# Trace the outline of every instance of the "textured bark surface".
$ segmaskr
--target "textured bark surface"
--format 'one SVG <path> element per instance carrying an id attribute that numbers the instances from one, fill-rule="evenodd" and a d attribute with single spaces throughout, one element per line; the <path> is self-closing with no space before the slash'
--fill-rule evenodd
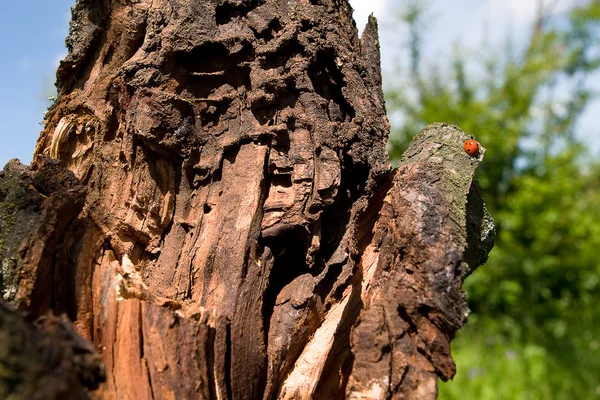
<path id="1" fill-rule="evenodd" d="M 71 283 L 67 275 L 53 269 L 55 255 L 62 247 L 67 228 L 83 207 L 86 190 L 71 173 L 59 167 L 57 160 L 39 159 L 39 169 L 35 172 L 12 159 L 0 173 L 0 259 L 2 266 L 0 273 L 0 287 L 3 298 L 0 302 L 0 398 L 9 400 L 26 399 L 88 399 L 88 389 L 95 389 L 105 377 L 101 360 L 91 344 L 76 334 L 71 323 L 66 317 L 58 318 L 50 315 L 37 318 L 35 323 L 29 322 L 52 308 L 55 298 L 53 294 Z M 12 304 L 29 313 L 23 314 L 4 302 Z"/>
<path id="2" fill-rule="evenodd" d="M 238 399 L 435 398 L 437 376 L 447 380 L 455 374 L 448 343 L 463 324 L 468 310 L 460 286 L 468 272 L 484 261 L 491 246 L 493 228 L 478 193 L 472 187 L 474 170 L 484 155 L 472 159 L 461 148 L 467 136 L 457 128 L 435 124 L 418 135 L 398 169 L 392 172 L 385 149 L 389 129 L 382 95 L 376 20 L 372 18 L 359 40 L 346 0 L 141 0 L 137 1 L 79 0 L 75 6 L 68 44 L 70 52 L 58 69 L 58 100 L 50 110 L 35 153 L 55 158 L 87 187 L 83 208 L 61 238 L 61 246 L 47 265 L 54 271 L 46 297 L 38 300 L 75 321 L 76 331 L 100 349 L 108 378 L 94 396 L 109 399 L 231 398 Z M 44 169 L 39 158 L 32 168 Z"/>
<path id="3" fill-rule="evenodd" d="M 486 150 L 482 148 L 478 157 L 469 157 L 462 149 L 467 136 L 458 128 L 434 123 L 417 135 L 404 155 L 396 172 L 393 183 L 385 199 L 371 240 L 362 255 L 360 266 L 363 273 L 362 309 L 351 336 L 352 351 L 355 359 L 347 390 L 349 398 L 370 398 L 370 394 L 377 393 L 376 398 L 387 398 L 395 394 L 408 399 L 435 398 L 437 394 L 437 377 L 447 380 L 453 377 L 456 371 L 450 352 L 450 343 L 456 331 L 465 324 L 468 310 L 461 284 L 470 272 L 485 261 L 494 241 L 494 223 L 487 212 L 472 178 L 476 167 Z"/>
<path id="4" fill-rule="evenodd" d="M 2 266 L 0 273 L 0 287 L 3 300 L 38 317 L 49 310 L 53 301 L 54 282 L 61 282 L 61 285 L 70 285 L 68 274 L 60 276 L 64 271 L 53 270 L 55 254 L 62 248 L 68 227 L 81 211 L 85 201 L 86 188 L 75 177 L 71 172 L 59 166 L 59 162 L 45 157 L 39 157 L 37 171 L 32 171 L 15 160 L 10 160 L 0 173 L 0 259 Z"/>

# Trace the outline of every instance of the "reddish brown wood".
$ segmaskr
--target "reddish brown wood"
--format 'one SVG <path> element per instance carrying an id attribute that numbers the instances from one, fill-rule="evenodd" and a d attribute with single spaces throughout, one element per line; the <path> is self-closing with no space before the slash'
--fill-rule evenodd
<path id="1" fill-rule="evenodd" d="M 466 135 L 457 128 L 434 124 L 418 136 L 398 170 L 392 171 L 385 149 L 389 128 L 383 101 L 376 20 L 372 18 L 359 39 L 346 0 L 141 0 L 137 1 L 79 0 L 74 8 L 68 45 L 70 52 L 58 69 L 58 101 L 49 111 L 35 154 L 55 157 L 87 187 L 83 208 L 61 238 L 61 247 L 50 264 L 55 272 L 45 301 L 58 313 L 68 313 L 79 333 L 99 348 L 106 367 L 106 380 L 94 397 L 110 399 L 230 398 L 234 399 L 309 398 L 434 398 L 437 375 L 446 380 L 455 373 L 448 344 L 467 314 L 460 286 L 468 271 L 483 262 L 491 244 L 491 227 L 478 194 L 470 189 L 478 159 L 469 157 L 462 148 Z"/>

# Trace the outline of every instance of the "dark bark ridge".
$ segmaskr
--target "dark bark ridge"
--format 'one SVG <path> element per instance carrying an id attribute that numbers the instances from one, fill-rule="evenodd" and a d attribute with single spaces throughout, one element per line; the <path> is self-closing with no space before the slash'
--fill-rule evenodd
<path id="1" fill-rule="evenodd" d="M 463 144 L 470 137 L 455 127 L 442 124 L 432 124 L 417 135 L 404 155 L 383 205 L 371 242 L 364 251 L 361 266 L 364 273 L 372 277 L 363 294 L 363 308 L 352 334 L 352 350 L 356 357 L 348 388 L 349 398 L 360 398 L 363 393 L 379 393 L 381 399 L 396 395 L 405 398 L 435 398 L 437 394 L 437 377 L 447 381 L 455 375 L 455 366 L 450 353 L 450 342 L 457 330 L 465 324 L 468 310 L 461 284 L 470 272 L 485 261 L 494 241 L 494 225 L 476 188 L 472 176 L 486 149 L 482 147 L 478 157 L 470 157 L 462 150 Z"/>
<path id="2" fill-rule="evenodd" d="M 59 166 L 59 162 L 45 157 L 40 157 L 37 171 L 32 171 L 15 160 L 10 160 L 0 173 L 0 259 L 2 266 L 0 273 L 0 288 L 3 300 L 19 308 L 29 310 L 35 318 L 48 311 L 57 299 L 52 297 L 54 281 L 61 281 L 61 285 L 67 285 L 59 271 L 53 269 L 55 254 L 62 249 L 68 227 L 81 211 L 85 201 L 86 187 L 80 183 L 72 173 Z"/>
<path id="3" fill-rule="evenodd" d="M 448 345 L 455 331 L 465 322 L 466 306 L 460 286 L 467 273 L 486 259 L 493 231 L 480 197 L 471 189 L 474 169 L 484 154 L 472 159 L 461 150 L 467 136 L 457 128 L 436 124 L 418 135 L 398 170 L 392 173 L 385 149 L 389 128 L 383 101 L 376 20 L 372 17 L 359 41 L 347 1 L 309 0 L 141 0 L 137 1 L 79 0 L 74 7 L 68 45 L 70 52 L 58 69 L 58 100 L 50 110 L 35 153 L 56 158 L 86 186 L 85 199 L 61 238 L 57 256 L 43 264 L 53 271 L 43 303 L 74 320 L 76 330 L 101 350 L 107 379 L 95 395 L 100 398 L 389 398 L 434 398 L 437 375 L 447 380 L 455 373 Z M 34 304 L 25 302 L 19 307 L 32 311 Z M 33 170 L 44 169 L 40 158 Z"/>
<path id="4" fill-rule="evenodd" d="M 2 294 L 0 305 L 0 398 L 9 400 L 26 399 L 87 399 L 89 389 L 96 389 L 105 377 L 101 357 L 95 352 L 93 345 L 76 334 L 70 321 L 65 317 L 58 318 L 51 315 L 39 316 L 51 310 L 60 299 L 61 289 L 73 283 L 69 278 L 68 272 L 54 269 L 55 256 L 64 251 L 67 227 L 80 212 L 85 201 L 86 187 L 79 182 L 71 172 L 60 167 L 57 160 L 41 158 L 38 171 L 32 171 L 15 160 L 11 160 L 0 173 L 0 261 L 2 265 L 0 272 L 0 287 Z M 6 302 L 30 312 L 25 314 L 10 306 Z"/>

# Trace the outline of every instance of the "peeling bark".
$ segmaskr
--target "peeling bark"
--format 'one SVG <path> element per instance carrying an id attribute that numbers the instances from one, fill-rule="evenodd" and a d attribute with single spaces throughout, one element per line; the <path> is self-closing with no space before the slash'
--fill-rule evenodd
<path id="1" fill-rule="evenodd" d="M 174 398 L 237 399 L 436 398 L 438 376 L 448 380 L 454 373 L 449 341 L 465 321 L 467 310 L 460 284 L 469 272 L 484 261 L 493 241 L 493 225 L 474 186 L 473 173 L 484 154 L 472 159 L 461 148 L 467 135 L 455 127 L 436 123 L 418 134 L 398 169 L 392 171 L 385 149 L 389 128 L 383 100 L 376 21 L 373 16 L 359 39 L 346 0 L 141 0 L 137 1 L 79 0 L 73 9 L 67 56 L 58 69 L 58 100 L 50 110 L 36 149 L 36 156 L 48 155 L 72 172 L 86 188 L 79 207 L 67 207 L 72 216 L 52 223 L 62 228 L 56 257 L 39 264 L 56 272 L 44 283 L 51 288 L 34 306 L 24 294 L 22 308 L 68 314 L 78 333 L 99 348 L 106 368 L 106 381 L 93 396 L 100 398 Z M 44 170 L 43 158 L 35 158 L 34 171 Z"/>

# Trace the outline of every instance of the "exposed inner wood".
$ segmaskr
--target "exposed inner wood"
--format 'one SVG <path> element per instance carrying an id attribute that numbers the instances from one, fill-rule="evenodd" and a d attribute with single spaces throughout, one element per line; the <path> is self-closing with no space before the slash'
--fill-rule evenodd
<path id="1" fill-rule="evenodd" d="M 464 278 L 485 259 L 493 241 L 493 225 L 476 190 L 472 189 L 474 169 L 484 156 L 469 157 L 462 148 L 467 135 L 455 127 L 436 123 L 418 134 L 397 170 L 392 170 L 385 148 L 389 131 L 383 100 L 376 21 L 372 17 L 360 39 L 345 0 L 141 0 L 137 1 L 79 0 L 73 9 L 68 56 L 58 68 L 58 100 L 50 110 L 35 153 L 56 158 L 86 186 L 80 209 L 61 233 L 59 251 L 50 262 L 54 273 L 48 283 L 53 289 L 39 298 L 56 313 L 67 313 L 78 333 L 98 348 L 106 367 L 106 381 L 93 395 L 98 398 L 290 399 L 383 398 L 436 398 L 438 377 L 449 380 L 455 372 L 449 346 L 455 332 L 464 324 L 468 309 L 460 287 Z M 41 157 L 32 168 L 42 169 Z"/>

